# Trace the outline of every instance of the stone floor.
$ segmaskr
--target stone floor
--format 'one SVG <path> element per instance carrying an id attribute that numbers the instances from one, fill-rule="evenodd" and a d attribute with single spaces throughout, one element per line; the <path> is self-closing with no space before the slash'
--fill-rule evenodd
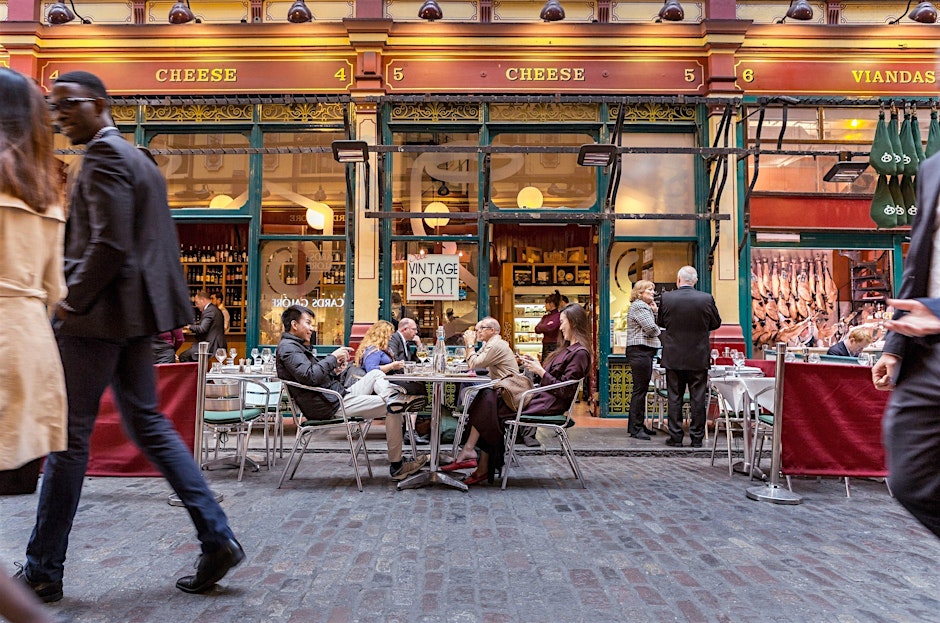
<path id="1" fill-rule="evenodd" d="M 750 483 L 740 474 L 729 478 L 725 463 L 710 467 L 706 452 L 682 449 L 644 457 L 616 447 L 627 442 L 623 430 L 595 429 L 612 442 L 590 447 L 587 427 L 576 429 L 588 489 L 578 488 L 563 458 L 555 454 L 522 453 L 505 492 L 494 486 L 475 486 L 467 493 L 439 486 L 399 492 L 387 476 L 388 465 L 381 452 L 373 454 L 374 475 L 359 493 L 344 455 L 336 452 L 306 454 L 295 479 L 276 490 L 280 467 L 247 474 L 239 484 L 232 470 L 208 472 L 211 487 L 224 495 L 223 505 L 249 558 L 208 595 L 187 595 L 174 588 L 175 577 L 188 573 L 199 551 L 186 511 L 167 505 L 168 485 L 158 478 L 88 478 L 72 536 L 65 580 L 65 599 L 52 608 L 75 623 L 293 622 L 298 623 L 481 623 L 744 622 L 937 622 L 940 609 L 940 543 L 890 498 L 883 482 L 854 480 L 850 499 L 839 480 L 798 479 L 793 488 L 804 497 L 801 506 L 778 506 L 745 498 Z M 36 495 L 0 498 L 0 555 L 10 573 L 22 554 L 34 518 Z M 662 436 L 646 445 L 664 449 Z"/>

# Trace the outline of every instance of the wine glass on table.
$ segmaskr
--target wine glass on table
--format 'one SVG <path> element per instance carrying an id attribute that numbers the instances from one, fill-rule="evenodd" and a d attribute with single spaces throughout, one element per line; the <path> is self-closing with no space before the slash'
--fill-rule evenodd
<path id="1" fill-rule="evenodd" d="M 234 364 L 237 356 L 237 351 L 235 348 L 231 348 L 228 353 L 229 357 L 229 362 L 230 364 Z"/>
<path id="2" fill-rule="evenodd" d="M 227 354 L 225 348 L 218 348 L 215 352 L 215 358 L 218 360 L 220 368 L 224 362 Z"/>
<path id="3" fill-rule="evenodd" d="M 252 363 L 257 366 L 261 364 L 260 355 L 260 350 L 256 347 L 251 350 L 250 354 L 252 359 Z"/>
<path id="4" fill-rule="evenodd" d="M 416 355 L 423 365 L 428 361 L 429 355 L 429 347 L 423 344 L 422 344 L 417 347 Z"/>
<path id="5" fill-rule="evenodd" d="M 734 366 L 736 375 L 740 376 L 740 372 L 744 365 L 745 361 L 744 354 L 741 352 L 736 350 L 731 352 L 733 366 Z"/>
<path id="6" fill-rule="evenodd" d="M 454 362 L 459 364 L 460 363 L 464 363 L 466 358 L 466 348 L 459 346 L 454 349 Z"/>
<path id="7" fill-rule="evenodd" d="M 717 365 L 717 359 L 719 356 L 719 352 L 717 348 L 713 348 L 710 352 L 710 356 L 713 368 Z"/>

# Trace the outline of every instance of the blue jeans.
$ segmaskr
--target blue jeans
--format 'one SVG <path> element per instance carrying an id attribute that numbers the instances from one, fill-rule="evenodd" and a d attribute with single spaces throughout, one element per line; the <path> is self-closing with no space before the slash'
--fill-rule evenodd
<path id="1" fill-rule="evenodd" d="M 68 448 L 64 451 L 50 454 L 45 462 L 35 526 L 27 546 L 26 576 L 33 582 L 54 582 L 62 579 L 69 535 L 78 506 L 89 456 L 89 442 L 98 412 L 100 399 L 106 387 L 111 386 L 122 416 L 125 432 L 164 476 L 185 505 L 196 528 L 203 552 L 212 552 L 227 540 L 234 537 L 223 511 L 210 491 L 191 453 L 168 419 L 157 411 L 156 380 L 149 337 L 110 341 L 72 336 L 58 335 L 57 340 L 65 374 L 68 403 Z"/>

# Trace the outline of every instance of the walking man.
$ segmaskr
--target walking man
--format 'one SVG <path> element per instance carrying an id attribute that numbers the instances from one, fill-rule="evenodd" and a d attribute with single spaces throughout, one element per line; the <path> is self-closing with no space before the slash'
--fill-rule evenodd
<path id="1" fill-rule="evenodd" d="M 918 212 L 912 225 L 910 247 L 904 262 L 904 273 L 897 300 L 887 300 L 898 311 L 885 325 L 888 330 L 882 355 L 871 371 L 875 388 L 894 391 L 883 418 L 883 432 L 890 486 L 895 498 L 919 521 L 940 538 L 940 410 L 937 405 L 937 397 L 940 392 L 940 230 L 938 226 L 938 196 L 940 192 L 940 158 L 932 157 L 921 164 L 917 179 Z"/>
<path id="2" fill-rule="evenodd" d="M 684 394 L 688 389 L 691 419 L 689 432 L 692 448 L 702 447 L 706 422 L 706 406 L 710 347 L 708 334 L 721 326 L 721 319 L 714 298 L 709 294 L 693 289 L 698 280 L 697 272 L 693 266 L 684 266 L 678 270 L 676 290 L 663 293 L 659 311 L 659 323 L 663 328 L 660 338 L 662 345 L 662 364 L 666 371 L 668 402 L 668 446 L 681 447 L 684 433 L 682 426 L 682 410 Z"/>
<path id="3" fill-rule="evenodd" d="M 151 336 L 186 324 L 192 311 L 179 259 L 179 247 L 167 201 L 166 182 L 148 156 L 125 141 L 111 119 L 108 97 L 104 84 L 92 73 L 79 71 L 62 74 L 53 85 L 51 104 L 62 132 L 74 144 L 87 144 L 82 166 L 72 186 L 64 256 L 68 296 L 56 305 L 56 335 L 65 375 L 68 404 L 68 449 L 50 454 L 45 463 L 36 521 L 26 552 L 27 562 L 17 574 L 46 603 L 63 598 L 63 574 L 70 530 L 77 510 L 89 456 L 89 443 L 103 390 L 111 385 L 128 434 L 165 477 L 188 510 L 202 547 L 195 575 L 180 577 L 176 586 L 187 593 L 206 592 L 245 556 L 190 452 L 168 420 L 158 411 Z"/>

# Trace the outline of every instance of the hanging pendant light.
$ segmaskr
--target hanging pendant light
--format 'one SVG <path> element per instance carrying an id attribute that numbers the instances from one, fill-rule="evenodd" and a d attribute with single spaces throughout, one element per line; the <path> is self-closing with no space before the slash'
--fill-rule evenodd
<path id="1" fill-rule="evenodd" d="M 786 17 L 794 20 L 807 21 L 813 19 L 814 14 L 812 6 L 809 4 L 808 0 L 794 0 L 791 4 L 786 13 Z"/>
<path id="2" fill-rule="evenodd" d="M 682 21 L 684 18 L 684 11 L 678 0 L 665 0 L 664 5 L 659 12 L 658 16 L 660 20 L 669 21 Z"/>
<path id="3" fill-rule="evenodd" d="M 540 13 L 540 19 L 547 22 L 551 22 L 560 21 L 565 19 L 565 13 L 564 9 L 558 0 L 548 0 L 541 10 Z"/>
<path id="4" fill-rule="evenodd" d="M 290 23 L 306 23 L 312 21 L 313 17 L 312 13 L 303 0 L 295 0 L 288 11 L 287 18 Z"/>
<path id="5" fill-rule="evenodd" d="M 439 20 L 443 18 L 443 13 L 441 8 L 435 0 L 425 0 L 418 12 L 418 17 L 425 20 L 430 21 Z"/>
<path id="6" fill-rule="evenodd" d="M 168 17 L 169 23 L 174 24 L 183 24 L 195 21 L 199 23 L 191 9 L 188 0 L 178 0 L 172 7 L 169 12 Z"/>
<path id="7" fill-rule="evenodd" d="M 436 201 L 428 204 L 425 208 L 425 213 L 449 213 L 449 209 L 446 204 Z M 443 217 L 424 218 L 424 220 L 427 225 L 433 228 L 446 226 L 449 222 L 449 218 Z"/>
<path id="8" fill-rule="evenodd" d="M 69 0 L 70 8 L 60 1 L 53 3 L 47 13 L 47 21 L 53 25 L 60 25 L 71 22 L 78 16 L 82 24 L 90 24 L 91 21 L 77 14 L 73 1 Z"/>
<path id="9" fill-rule="evenodd" d="M 537 188 L 533 186 L 526 186 L 520 190 L 517 196 L 517 206 L 521 209 L 541 209 L 544 202 L 544 197 L 541 191 Z"/>
<path id="10" fill-rule="evenodd" d="M 928 2 L 921 2 L 908 14 L 908 18 L 919 23 L 935 23 L 938 18 L 938 12 L 932 2 Z"/>

